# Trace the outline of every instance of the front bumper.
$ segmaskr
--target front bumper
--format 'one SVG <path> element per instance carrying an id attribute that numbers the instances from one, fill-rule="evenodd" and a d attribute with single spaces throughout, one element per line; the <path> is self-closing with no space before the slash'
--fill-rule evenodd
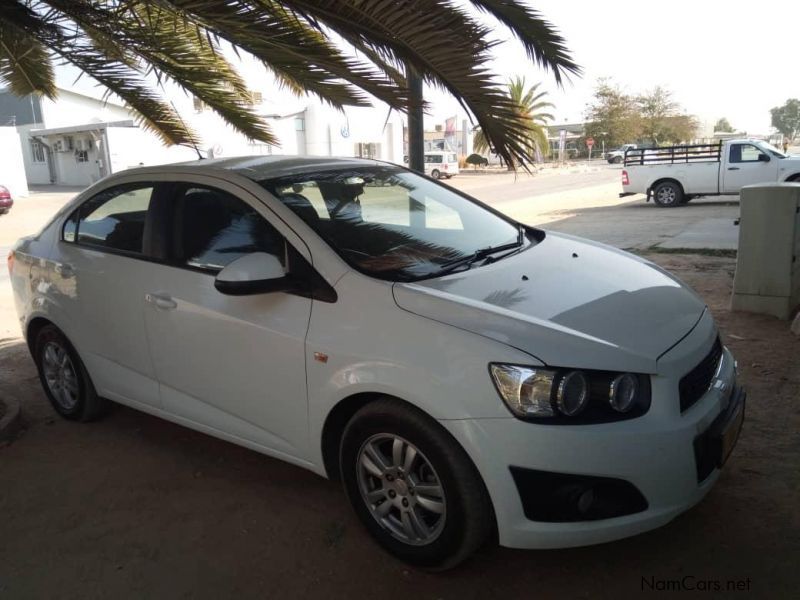
<path id="1" fill-rule="evenodd" d="M 509 548 L 558 548 L 596 544 L 626 537 L 653 529 L 665 524 L 701 500 L 718 478 L 720 462 L 715 459 L 711 468 L 699 478 L 696 439 L 717 438 L 731 407 L 743 395 L 735 385 L 735 367 L 732 355 L 725 349 L 711 387 L 696 404 L 681 414 L 678 397 L 678 382 L 682 373 L 688 372 L 708 350 L 716 336 L 712 323 L 693 332 L 659 361 L 659 374 L 653 377 L 653 402 L 649 413 L 637 419 L 607 424 L 577 426 L 537 425 L 512 418 L 447 421 L 441 422 L 465 447 L 481 473 L 494 504 L 500 543 Z M 526 517 L 522 499 L 510 467 L 546 472 L 590 476 L 628 482 L 645 497 L 646 503 L 644 510 L 618 517 L 589 520 L 554 522 L 535 521 Z M 739 425 L 735 425 L 736 433 L 728 435 L 735 441 Z"/>

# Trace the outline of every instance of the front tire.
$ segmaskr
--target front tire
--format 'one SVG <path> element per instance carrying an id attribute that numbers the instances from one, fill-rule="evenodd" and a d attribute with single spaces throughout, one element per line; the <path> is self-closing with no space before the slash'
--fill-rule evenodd
<path id="1" fill-rule="evenodd" d="M 612 164 L 619 164 L 623 162 L 623 157 L 619 156 L 617 156 L 612 159 Z"/>
<path id="2" fill-rule="evenodd" d="M 675 182 L 670 181 L 666 181 L 657 185 L 653 191 L 653 197 L 656 204 L 661 207 L 672 207 L 680 205 L 683 201 L 684 193 L 680 185 Z"/>
<path id="3" fill-rule="evenodd" d="M 46 325 L 39 330 L 34 341 L 34 358 L 45 393 L 56 411 L 64 418 L 83 422 L 92 420 L 103 414 L 108 402 L 98 396 L 83 363 L 74 348 L 60 330 L 53 325 Z"/>
<path id="4" fill-rule="evenodd" d="M 431 173 L 431 177 L 434 179 L 440 179 L 441 175 L 440 171 L 438 169 L 434 169 Z"/>
<path id="5" fill-rule="evenodd" d="M 357 515 L 376 541 L 391 554 L 412 565 L 432 570 L 443 570 L 459 564 L 485 542 L 493 527 L 493 513 L 488 494 L 477 470 L 461 447 L 438 423 L 416 409 L 390 397 L 369 404 L 356 413 L 344 431 L 340 451 L 340 464 L 344 488 Z"/>

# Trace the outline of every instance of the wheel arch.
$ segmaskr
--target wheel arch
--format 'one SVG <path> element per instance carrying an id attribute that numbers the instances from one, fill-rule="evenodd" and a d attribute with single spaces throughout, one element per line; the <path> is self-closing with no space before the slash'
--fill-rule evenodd
<path id="1" fill-rule="evenodd" d="M 788 176 L 784 181 L 789 182 L 800 182 L 800 172 L 798 172 Z"/>
<path id="2" fill-rule="evenodd" d="M 681 181 L 673 177 L 662 177 L 657 179 L 650 184 L 649 190 L 653 190 L 659 185 L 663 183 L 668 182 L 674 183 L 678 185 L 684 195 L 686 194 L 685 189 Z"/>
<path id="3" fill-rule="evenodd" d="M 61 328 L 51 320 L 41 315 L 37 315 L 30 319 L 26 327 L 26 341 L 30 352 L 33 354 L 36 337 L 43 327 L 49 325 L 53 325 L 61 331 Z"/>
<path id="4" fill-rule="evenodd" d="M 435 422 L 437 420 L 427 412 L 414 404 L 394 395 L 378 392 L 358 392 L 339 400 L 329 412 L 323 425 L 321 437 L 321 449 L 324 469 L 328 478 L 335 481 L 340 480 L 339 450 L 342 436 L 347 425 L 352 418 L 360 409 L 369 404 L 380 399 L 391 399 L 423 414 Z"/>

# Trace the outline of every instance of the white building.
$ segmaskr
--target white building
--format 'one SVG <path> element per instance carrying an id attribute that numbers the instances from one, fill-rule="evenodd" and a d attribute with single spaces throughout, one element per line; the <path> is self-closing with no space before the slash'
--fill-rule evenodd
<path id="1" fill-rule="evenodd" d="M 281 145 L 269 145 L 251 141 L 237 132 L 207 106 L 178 90 L 173 96 L 173 103 L 183 119 L 202 138 L 198 148 L 165 147 L 155 135 L 137 126 L 135 116 L 122 106 L 76 90 L 60 89 L 56 101 L 36 96 L 18 98 L 0 89 L 0 123 L 16 127 L 19 137 L 26 178 L 29 185 L 52 184 L 86 186 L 109 174 L 135 166 L 159 164 L 197 159 L 198 154 L 209 157 L 266 154 L 361 156 L 401 163 L 403 159 L 403 119 L 401 115 L 384 107 L 368 108 L 348 108 L 342 112 L 309 98 L 293 98 L 277 92 L 284 102 L 276 103 L 261 100 L 266 93 L 253 92 L 253 107 L 267 122 Z"/>

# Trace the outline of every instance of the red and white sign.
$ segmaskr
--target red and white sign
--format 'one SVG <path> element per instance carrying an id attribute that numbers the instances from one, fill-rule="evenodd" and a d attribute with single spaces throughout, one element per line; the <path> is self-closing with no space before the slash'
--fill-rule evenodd
<path id="1" fill-rule="evenodd" d="M 590 137 L 586 139 L 586 144 L 588 148 L 592 148 L 594 144 L 594 139 L 591 137 Z"/>

